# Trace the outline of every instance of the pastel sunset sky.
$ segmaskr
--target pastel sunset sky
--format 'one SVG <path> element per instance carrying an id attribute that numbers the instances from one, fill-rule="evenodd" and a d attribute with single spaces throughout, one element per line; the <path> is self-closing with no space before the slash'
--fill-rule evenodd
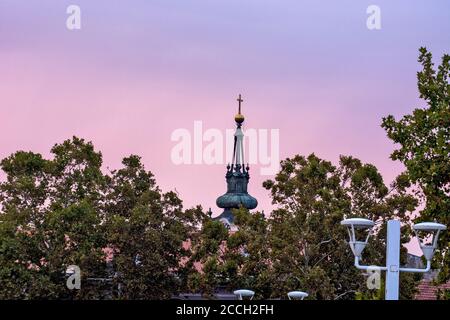
<path id="1" fill-rule="evenodd" d="M 280 159 L 297 154 L 307 155 L 313 152 L 335 163 L 340 154 L 352 155 L 377 166 L 388 183 L 402 170 L 401 165 L 389 159 L 393 146 L 380 126 L 382 117 L 391 114 L 399 117 L 424 104 L 418 98 L 416 83 L 418 48 L 423 45 L 432 51 L 437 63 L 443 54 L 450 52 L 450 2 L 446 0 L 412 0 L 330 1 L 264 0 L 131 0 L 125 1 L 89 0 L 0 0 L 0 159 L 18 150 L 29 150 L 47 155 L 52 145 L 75 135 L 92 141 L 103 154 L 105 167 L 119 168 L 122 157 L 132 154 L 140 154 L 147 168 L 152 171 L 163 190 L 177 190 L 187 207 L 200 204 L 218 214 L 215 199 L 225 192 L 225 165 L 175 165 L 171 160 L 171 151 L 175 144 L 170 138 L 174 129 L 185 128 L 193 132 L 194 120 L 203 121 L 203 128 L 232 129 L 237 108 L 236 96 L 241 93 L 244 99 L 245 128 L 280 129 Z M 273 176 L 261 176 L 258 165 L 252 165 L 249 192 L 259 200 L 258 210 L 270 211 L 270 199 L 261 182 Z M 82 29 L 70 31 L 66 27 L 66 8 L 72 4 L 80 5 Z M 366 9 L 373 3 L 381 8 L 381 30 L 368 30 Z"/>

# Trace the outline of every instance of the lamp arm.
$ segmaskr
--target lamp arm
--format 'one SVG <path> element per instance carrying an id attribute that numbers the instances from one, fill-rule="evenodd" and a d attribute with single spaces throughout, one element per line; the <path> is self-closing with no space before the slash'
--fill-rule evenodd
<path id="1" fill-rule="evenodd" d="M 402 272 L 408 272 L 421 273 L 425 273 L 430 271 L 431 269 L 431 262 L 429 259 L 427 262 L 427 265 L 425 269 L 411 268 L 399 268 L 399 271 Z"/>
<path id="2" fill-rule="evenodd" d="M 355 256 L 354 265 L 357 269 L 364 270 L 372 270 L 377 269 L 382 271 L 386 271 L 387 269 L 387 267 L 372 266 L 368 266 L 360 265 L 359 262 L 359 257 Z"/>

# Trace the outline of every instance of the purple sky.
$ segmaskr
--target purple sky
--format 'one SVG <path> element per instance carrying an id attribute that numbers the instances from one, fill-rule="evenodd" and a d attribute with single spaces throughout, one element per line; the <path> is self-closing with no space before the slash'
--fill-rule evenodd
<path id="1" fill-rule="evenodd" d="M 169 155 L 175 143 L 169 140 L 174 129 L 185 128 L 192 131 L 195 119 L 203 121 L 204 128 L 232 129 L 237 94 L 242 92 L 244 99 L 243 110 L 248 128 L 280 129 L 280 157 L 313 153 L 333 161 L 341 154 L 350 154 L 378 166 L 388 183 L 402 168 L 388 158 L 393 146 L 380 126 L 382 116 L 393 114 L 398 117 L 423 104 L 418 99 L 416 80 L 418 48 L 426 45 L 433 53 L 436 61 L 450 50 L 450 1 L 320 1 L 290 1 L 234 0 L 124 1 L 0 0 L 0 158 L 20 149 L 47 154 L 53 144 L 76 135 L 92 141 L 103 152 L 105 167 L 118 168 L 122 158 L 132 153 L 140 155 L 164 190 L 177 189 L 187 206 L 200 204 L 218 214 L 214 199 L 225 192 L 225 165 L 174 165 Z M 253 166 L 249 190 L 260 202 L 258 209 L 270 210 L 270 198 L 260 184 L 269 177 L 260 175 L 258 166 Z M 80 5 L 82 12 L 82 30 L 66 30 L 66 7 L 71 4 Z M 369 31 L 366 26 L 366 8 L 372 3 L 381 7 L 382 29 Z"/>

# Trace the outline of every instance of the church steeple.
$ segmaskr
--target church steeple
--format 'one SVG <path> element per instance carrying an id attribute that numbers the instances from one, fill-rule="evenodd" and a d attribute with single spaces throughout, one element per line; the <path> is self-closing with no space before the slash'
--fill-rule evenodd
<path id="1" fill-rule="evenodd" d="M 245 119 L 241 112 L 241 105 L 243 100 L 240 94 L 237 100 L 239 104 L 238 108 L 238 112 L 235 117 L 236 129 L 234 136 L 234 142 L 233 157 L 231 163 L 227 167 L 226 179 L 227 183 L 227 192 L 216 200 L 217 206 L 224 209 L 223 213 L 216 218 L 230 225 L 232 225 L 234 221 L 234 217 L 232 213 L 232 209 L 242 206 L 248 209 L 254 209 L 257 205 L 257 201 L 255 198 L 248 194 L 247 189 L 249 178 L 249 166 L 244 166 L 244 151 L 243 142 L 244 134 L 242 130 L 242 125 Z"/>

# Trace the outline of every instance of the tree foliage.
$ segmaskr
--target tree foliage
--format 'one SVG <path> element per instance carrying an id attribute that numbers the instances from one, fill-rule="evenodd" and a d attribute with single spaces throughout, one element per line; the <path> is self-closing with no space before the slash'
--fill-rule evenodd
<path id="1" fill-rule="evenodd" d="M 140 298 L 166 298 L 180 290 L 185 282 L 182 260 L 189 257 L 190 251 L 182 246 L 203 217 L 200 207 L 183 211 L 182 202 L 174 192 L 163 193 L 157 185 L 151 172 L 146 171 L 138 156 L 131 156 L 123 159 L 123 169 L 104 174 L 101 169 L 102 156 L 91 143 L 75 137 L 51 148 L 52 160 L 44 159 L 41 154 L 19 151 L 1 161 L 1 168 L 6 174 L 6 180 L 0 184 L 0 299 L 39 299 Z M 69 290 L 66 286 L 66 271 L 69 265 L 77 265 L 81 268 L 82 290 Z"/>
<path id="2" fill-rule="evenodd" d="M 199 243 L 200 261 L 205 264 L 204 273 L 195 277 L 196 288 L 210 293 L 218 284 L 218 278 L 230 289 L 241 287 L 249 287 L 255 290 L 260 298 L 285 298 L 288 291 L 301 289 L 308 292 L 311 299 L 352 299 L 356 297 L 371 298 L 380 293 L 368 292 L 364 275 L 353 266 L 354 259 L 346 241 L 347 233 L 339 224 L 344 217 L 365 217 L 378 222 L 378 231 L 364 253 L 364 260 L 371 264 L 382 264 L 384 259 L 385 229 L 387 220 L 395 217 L 406 223 L 409 219 L 409 215 L 416 207 L 416 200 L 405 191 L 407 186 L 400 177 L 388 189 L 377 169 L 372 165 L 363 163 L 359 160 L 351 157 L 341 156 L 338 167 L 312 154 L 308 157 L 298 156 L 282 161 L 280 171 L 273 180 L 269 180 L 264 183 L 265 188 L 270 191 L 276 209 L 267 218 L 261 213 L 251 214 L 243 208 L 234 212 L 239 230 L 229 235 L 225 232 L 211 232 L 212 229 L 220 229 L 220 222 L 211 222 L 202 230 L 203 244 Z M 412 298 L 416 281 L 407 275 L 401 290 L 402 298 Z M 409 240 L 408 233 L 403 233 L 403 244 Z M 402 248 L 403 263 L 406 257 L 406 249 Z"/>
<path id="3" fill-rule="evenodd" d="M 420 48 L 419 62 L 422 66 L 422 70 L 417 73 L 419 95 L 425 102 L 427 106 L 423 108 L 417 108 L 410 114 L 404 116 L 396 122 L 394 116 L 390 115 L 383 119 L 382 126 L 386 131 L 389 138 L 399 146 L 391 155 L 391 159 L 401 161 L 407 167 L 404 176 L 415 186 L 420 193 L 424 202 L 424 208 L 416 222 L 425 221 L 437 221 L 450 227 L 450 94 L 449 74 L 450 70 L 450 58 L 448 54 L 444 55 L 441 63 L 436 71 L 432 59 L 432 54 L 425 48 Z M 436 255 L 439 259 L 439 264 L 441 280 L 446 280 L 450 278 L 450 257 L 448 250 L 450 243 L 449 232 L 443 232 L 439 241 L 441 248 Z"/>
<path id="4" fill-rule="evenodd" d="M 147 172 L 136 155 L 123 159 L 124 168 L 113 172 L 108 185 L 106 210 L 107 214 L 108 244 L 114 251 L 113 269 L 118 273 L 113 282 L 120 286 L 120 298 L 127 299 L 158 299 L 167 298 L 176 293 L 182 288 L 183 280 L 178 275 L 187 273 L 181 270 L 187 266 L 180 265 L 181 260 L 189 257 L 189 248 L 183 245 L 192 233 L 202 217 L 202 213 L 200 208 L 183 211 L 182 202 L 174 192 L 162 193 L 156 184 L 151 172 Z"/>

